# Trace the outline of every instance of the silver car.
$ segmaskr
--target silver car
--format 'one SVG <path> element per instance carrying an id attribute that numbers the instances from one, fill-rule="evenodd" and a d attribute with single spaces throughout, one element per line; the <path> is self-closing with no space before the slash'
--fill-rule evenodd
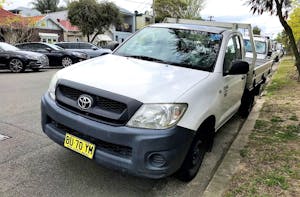
<path id="1" fill-rule="evenodd" d="M 56 43 L 56 45 L 61 47 L 67 50 L 72 51 L 83 52 L 85 53 L 91 58 L 97 57 L 103 55 L 108 54 L 112 52 L 110 49 L 106 49 L 98 47 L 90 43 L 84 42 L 58 42 L 60 43 Z"/>

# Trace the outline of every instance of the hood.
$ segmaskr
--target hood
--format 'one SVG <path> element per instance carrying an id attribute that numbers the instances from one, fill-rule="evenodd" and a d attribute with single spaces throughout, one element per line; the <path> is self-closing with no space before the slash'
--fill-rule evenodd
<path id="1" fill-rule="evenodd" d="M 17 50 L 19 51 L 10 51 L 13 53 L 19 55 L 24 55 L 29 56 L 33 59 L 37 59 L 42 56 L 44 55 L 39 53 L 27 51 Z"/>
<path id="2" fill-rule="evenodd" d="M 94 87 L 111 92 L 130 97 L 145 103 L 153 103 L 176 102 L 176 99 L 197 83 L 209 76 L 209 72 L 202 71 L 163 64 L 126 57 L 123 57 L 109 54 L 104 56 L 85 61 L 66 68 L 58 72 L 58 79 L 64 79 Z"/>

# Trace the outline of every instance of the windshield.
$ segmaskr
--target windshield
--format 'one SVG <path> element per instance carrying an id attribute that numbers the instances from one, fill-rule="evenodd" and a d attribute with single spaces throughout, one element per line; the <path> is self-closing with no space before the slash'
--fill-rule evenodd
<path id="1" fill-rule="evenodd" d="M 63 48 L 53 44 L 47 43 L 48 47 L 49 46 L 55 50 L 65 50 Z"/>
<path id="2" fill-rule="evenodd" d="M 261 54 L 265 54 L 266 52 L 266 42 L 260 41 L 255 41 L 256 51 L 256 53 Z M 245 39 L 244 41 L 246 52 L 252 52 L 252 48 L 251 45 L 250 40 Z"/>
<path id="3" fill-rule="evenodd" d="M 124 56 L 136 58 L 179 66 L 209 71 L 212 71 L 217 58 L 221 43 L 222 35 L 213 33 L 191 30 L 175 29 L 155 27 L 146 27 L 130 39 L 114 52 L 114 54 Z"/>
<path id="4" fill-rule="evenodd" d="M 0 43 L 0 49 L 4 50 L 5 51 L 16 51 L 20 50 L 20 49 L 16 47 L 6 43 Z"/>

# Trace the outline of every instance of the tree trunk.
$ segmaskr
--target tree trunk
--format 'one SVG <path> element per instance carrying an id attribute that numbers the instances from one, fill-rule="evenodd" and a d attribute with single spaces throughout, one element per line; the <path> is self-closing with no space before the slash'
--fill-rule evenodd
<path id="1" fill-rule="evenodd" d="M 100 33 L 101 33 L 103 32 L 99 31 L 96 33 L 95 34 L 92 39 L 91 42 L 92 44 L 93 42 Z"/>
<path id="2" fill-rule="evenodd" d="M 88 33 L 87 35 L 87 39 L 89 43 L 90 42 L 90 38 Z"/>
<path id="3" fill-rule="evenodd" d="M 297 46 L 293 32 L 291 28 L 288 24 L 283 16 L 282 11 L 282 4 L 279 4 L 279 2 L 275 0 L 277 9 L 277 13 L 279 17 L 280 22 L 284 28 L 286 33 L 289 38 L 292 50 L 294 54 L 296 60 L 295 61 L 295 65 L 297 69 L 298 73 L 298 82 L 300 82 L 300 54 L 298 50 Z"/>

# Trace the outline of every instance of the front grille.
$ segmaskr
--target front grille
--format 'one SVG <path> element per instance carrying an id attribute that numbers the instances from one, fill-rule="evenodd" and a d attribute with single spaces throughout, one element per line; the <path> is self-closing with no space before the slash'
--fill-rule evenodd
<path id="1" fill-rule="evenodd" d="M 63 79 L 60 79 L 58 83 L 55 94 L 56 94 L 56 103 L 61 107 L 73 113 L 75 113 L 89 119 L 99 122 L 116 126 L 121 126 L 125 125 L 134 114 L 140 107 L 142 103 L 134 99 L 121 95 L 104 90 L 71 81 Z M 86 109 L 82 109 L 79 105 L 78 100 L 81 95 L 86 95 L 92 98 L 93 101 L 90 107 Z"/>
<path id="2" fill-rule="evenodd" d="M 132 148 L 127 146 L 119 145 L 103 141 L 103 140 L 98 139 L 85 135 L 66 126 L 56 122 L 52 120 L 52 124 L 57 128 L 65 133 L 68 133 L 85 140 L 96 145 L 96 148 L 104 152 L 118 156 L 130 159 L 132 156 Z"/>
<path id="3" fill-rule="evenodd" d="M 115 113 L 120 114 L 125 110 L 126 110 L 127 106 L 123 103 L 118 102 L 113 100 L 87 93 L 76 89 L 61 85 L 60 84 L 59 88 L 62 94 L 67 97 L 73 100 L 77 101 L 80 95 L 85 94 L 87 94 L 93 97 L 94 101 L 94 106 L 96 106 L 103 110 Z"/>

